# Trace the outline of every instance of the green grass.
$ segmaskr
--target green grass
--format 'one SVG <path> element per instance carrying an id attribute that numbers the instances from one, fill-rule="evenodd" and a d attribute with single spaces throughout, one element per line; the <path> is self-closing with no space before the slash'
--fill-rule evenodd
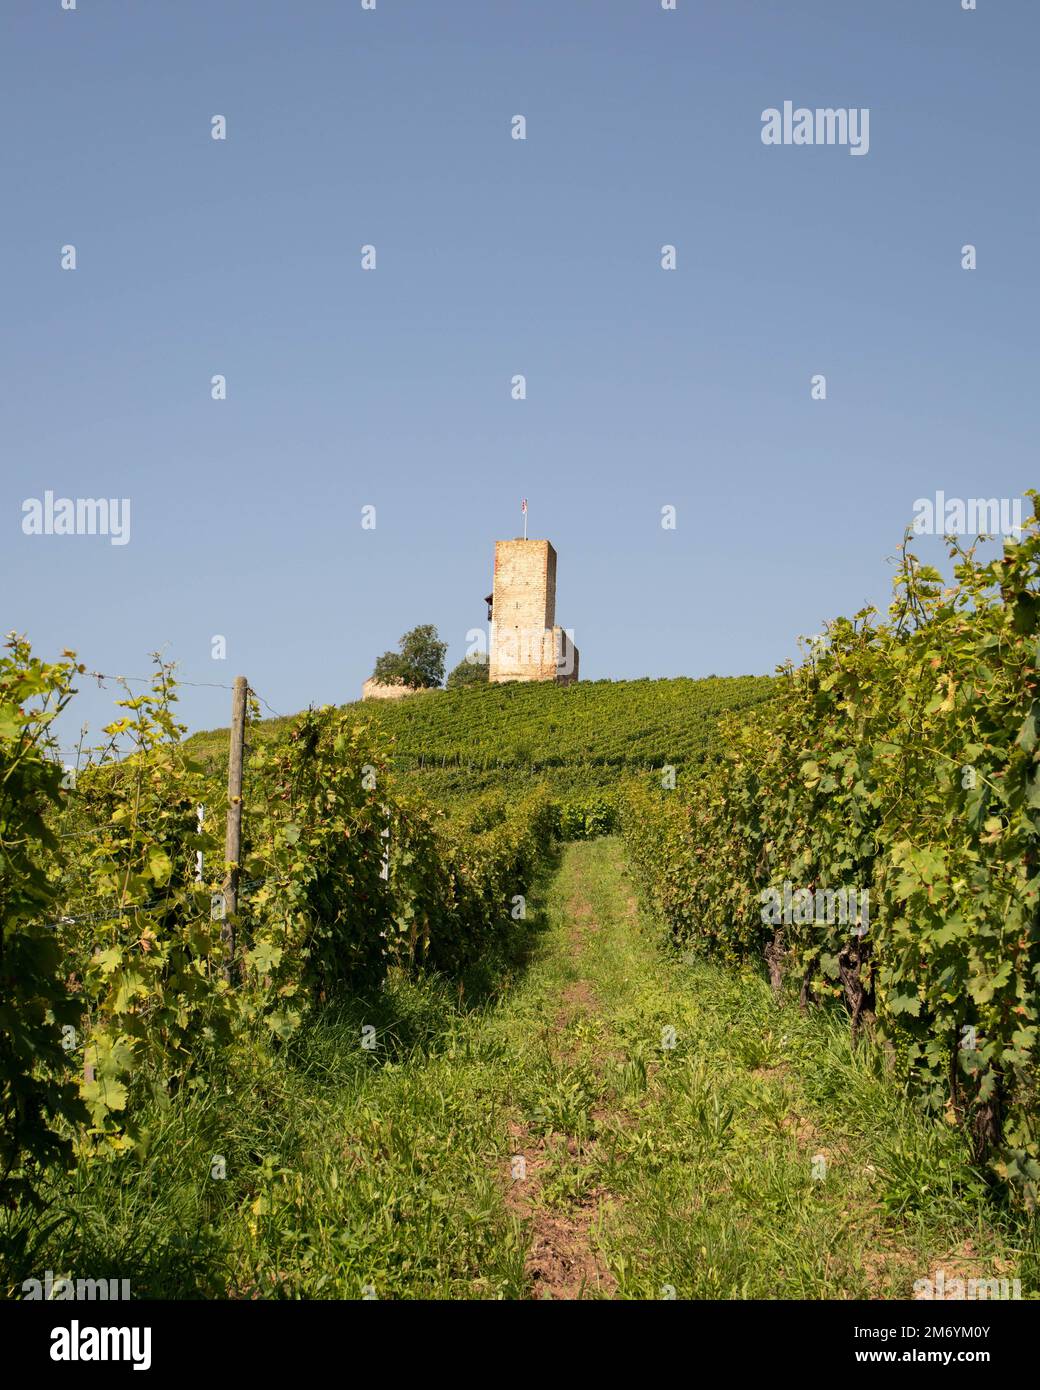
<path id="1" fill-rule="evenodd" d="M 661 953 L 661 928 L 637 908 L 618 841 L 601 840 L 567 846 L 560 867 L 500 952 L 462 982 L 392 980 L 377 998 L 325 1012 L 291 1050 L 273 1059 L 256 1050 L 236 1056 L 224 1083 L 156 1110 L 148 1157 L 85 1165 L 70 1190 L 50 1194 L 71 1220 L 22 1256 L 20 1269 L 130 1278 L 133 1295 L 379 1298 L 665 1297 L 694 1298 L 851 1298 L 903 1296 L 936 1266 L 984 1277 L 1018 1277 L 1034 1297 L 1040 1275 L 1036 1226 L 998 1205 L 951 1127 L 921 1115 L 893 1084 L 876 1049 L 849 1044 L 847 1020 L 778 1003 L 759 975 Z M 379 1050 L 360 1047 L 365 1022 L 378 1028 Z M 528 1176 L 513 1182 L 509 1160 L 525 1155 Z M 217 1153 L 227 1161 L 224 1180 L 209 1176 Z M 817 1154 L 828 1162 L 823 1181 L 812 1178 Z"/>

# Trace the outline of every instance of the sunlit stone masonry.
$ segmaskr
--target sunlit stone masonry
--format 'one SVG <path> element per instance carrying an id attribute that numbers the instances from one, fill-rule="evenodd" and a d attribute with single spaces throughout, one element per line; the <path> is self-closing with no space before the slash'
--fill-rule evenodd
<path id="1" fill-rule="evenodd" d="M 548 540 L 518 539 L 495 542 L 493 594 L 488 595 L 490 627 L 489 681 L 550 681 L 567 685 L 579 679 L 579 654 L 569 631 L 555 625 L 557 552 Z"/>

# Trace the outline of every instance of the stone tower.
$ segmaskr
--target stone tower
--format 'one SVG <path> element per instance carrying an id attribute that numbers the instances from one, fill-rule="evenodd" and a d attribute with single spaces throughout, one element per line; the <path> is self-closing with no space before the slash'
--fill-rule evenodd
<path id="1" fill-rule="evenodd" d="M 578 654 L 570 633 L 555 625 L 555 610 L 557 557 L 554 547 L 547 540 L 496 541 L 493 593 L 490 597 L 490 628 L 489 679 L 492 683 L 512 680 L 547 681 L 566 685 L 578 680 Z"/>

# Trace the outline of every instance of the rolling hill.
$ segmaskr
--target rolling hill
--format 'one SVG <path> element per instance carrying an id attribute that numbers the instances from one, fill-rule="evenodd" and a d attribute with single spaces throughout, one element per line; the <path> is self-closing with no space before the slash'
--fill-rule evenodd
<path id="1" fill-rule="evenodd" d="M 769 698 L 775 685 L 773 677 L 745 676 L 581 682 L 565 688 L 545 683 L 510 683 L 431 692 L 395 701 L 356 702 L 345 707 L 356 712 L 358 721 L 391 740 L 397 772 L 411 775 L 430 793 L 452 797 L 515 782 L 522 776 L 541 776 L 559 789 L 610 786 L 620 777 L 671 764 L 680 769 L 698 764 L 712 751 L 716 719 L 722 712 L 754 706 Z M 223 762 L 228 731 L 218 730 L 194 735 L 186 744 L 194 756 L 216 768 Z M 253 742 L 281 735 L 289 720 L 264 720 L 250 727 Z"/>

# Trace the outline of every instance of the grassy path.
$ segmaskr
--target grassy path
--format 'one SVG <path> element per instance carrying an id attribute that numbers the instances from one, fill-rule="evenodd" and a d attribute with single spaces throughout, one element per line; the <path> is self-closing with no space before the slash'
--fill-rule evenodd
<path id="1" fill-rule="evenodd" d="M 523 935 L 535 943 L 530 960 L 479 1008 L 438 986 L 397 981 L 375 1012 L 325 1019 L 292 1062 L 263 1067 L 233 1094 L 161 1120 L 143 1178 L 133 1189 L 94 1177 L 81 1197 L 83 1241 L 72 1264 L 138 1270 L 137 1291 L 354 1298 L 677 1298 L 909 1296 L 914 1281 L 942 1266 L 948 1277 L 1021 1277 L 1024 1291 L 1038 1287 L 1036 1248 L 992 1205 L 950 1128 L 921 1117 L 900 1097 L 874 1054 L 850 1051 L 846 1024 L 777 1005 L 763 980 L 706 963 L 665 958 L 658 949 L 659 929 L 639 912 L 618 841 L 569 844 L 543 901 L 531 901 Z M 213 1152 L 226 1156 L 227 1181 L 209 1181 Z M 377 1050 L 360 1046 L 365 1022 L 377 1027 Z"/>
<path id="2" fill-rule="evenodd" d="M 918 1116 L 893 1091 L 876 1058 L 851 1053 L 843 1024 L 802 1018 L 795 1008 L 778 1009 L 763 981 L 702 963 L 664 960 L 655 929 L 639 913 L 617 841 L 569 845 L 543 906 L 536 956 L 517 984 L 488 1010 L 458 1017 L 433 1052 L 369 1072 L 335 1117 L 333 1131 L 343 1138 L 289 1181 L 292 1223 L 276 1193 L 268 1226 L 247 1264 L 270 1265 L 271 1236 L 291 1285 L 311 1267 L 327 1274 L 330 1293 L 356 1296 L 359 1282 L 380 1296 L 519 1297 L 837 1297 L 904 1296 L 939 1264 L 953 1275 L 1008 1276 L 1018 1272 L 1010 1231 L 1001 1237 L 979 1181 L 966 1165 L 954 1133 Z"/>

